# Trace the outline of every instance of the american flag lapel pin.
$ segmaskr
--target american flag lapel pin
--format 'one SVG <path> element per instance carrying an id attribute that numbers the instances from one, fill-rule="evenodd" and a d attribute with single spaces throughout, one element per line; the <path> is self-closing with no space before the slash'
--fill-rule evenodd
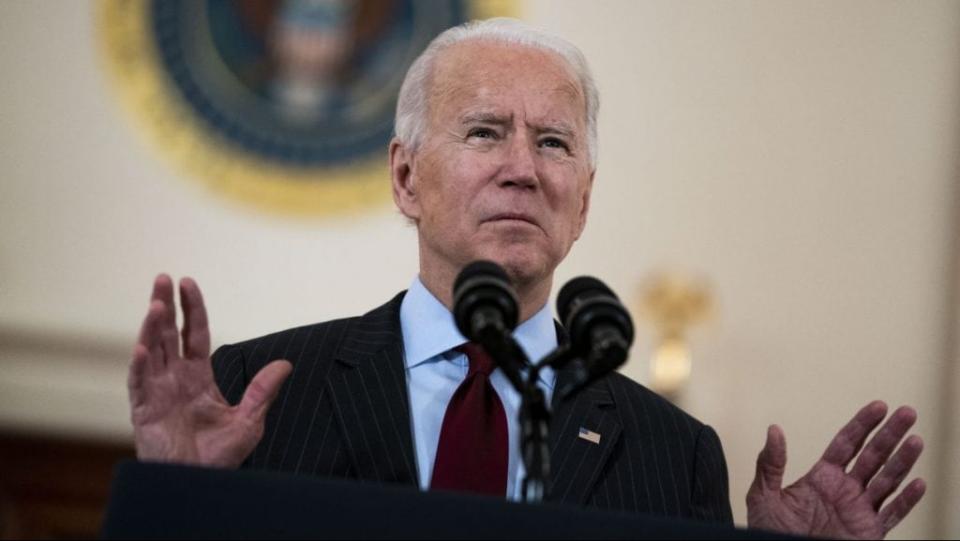
<path id="1" fill-rule="evenodd" d="M 580 427 L 578 437 L 594 444 L 600 444 L 601 434 L 594 432 L 583 427 Z"/>

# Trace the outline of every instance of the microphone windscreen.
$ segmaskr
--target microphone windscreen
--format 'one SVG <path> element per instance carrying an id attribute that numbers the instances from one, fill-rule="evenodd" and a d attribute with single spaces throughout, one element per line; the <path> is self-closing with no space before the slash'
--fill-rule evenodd
<path id="1" fill-rule="evenodd" d="M 507 273 L 496 263 L 481 260 L 470 263 L 460 272 L 455 281 L 453 291 L 453 315 L 458 328 L 465 337 L 475 341 L 477 331 L 474 327 L 474 318 L 479 310 L 493 309 L 499 319 L 499 325 L 508 332 L 513 330 L 517 325 L 519 314 L 518 302 Z"/>
<path id="2" fill-rule="evenodd" d="M 467 265 L 458 275 L 454 284 L 454 291 L 458 291 L 466 281 L 479 276 L 486 276 L 500 279 L 509 284 L 510 280 L 504 269 L 499 265 L 491 261 L 483 260 L 478 260 Z"/>
<path id="3" fill-rule="evenodd" d="M 575 299 L 579 298 L 592 297 L 598 295 L 607 295 L 616 299 L 618 298 L 611 289 L 598 279 L 590 276 L 580 276 L 569 281 L 561 289 L 557 298 L 557 313 L 561 322 L 566 323 Z"/>

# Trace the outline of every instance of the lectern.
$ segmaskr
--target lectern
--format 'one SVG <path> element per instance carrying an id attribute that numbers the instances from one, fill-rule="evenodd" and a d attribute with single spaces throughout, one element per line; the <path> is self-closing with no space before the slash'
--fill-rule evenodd
<path id="1" fill-rule="evenodd" d="M 483 496 L 420 491 L 406 487 L 323 479 L 309 476 L 253 471 L 234 471 L 128 461 L 117 466 L 102 533 L 104 538 L 403 538 L 568 538 L 707 538 L 720 539 L 771 538 L 769 533 L 741 530 L 702 522 L 599 511 L 560 505 L 515 503 Z"/>

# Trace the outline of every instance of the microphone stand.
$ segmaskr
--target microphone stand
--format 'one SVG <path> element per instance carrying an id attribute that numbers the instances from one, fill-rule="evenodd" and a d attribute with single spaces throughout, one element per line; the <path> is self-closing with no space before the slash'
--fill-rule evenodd
<path id="1" fill-rule="evenodd" d="M 503 371 L 514 388 L 523 395 L 526 385 L 522 374 L 524 366 L 529 365 L 529 361 L 525 353 L 509 333 L 502 330 L 490 328 L 478 334 L 477 340 L 494 361 Z"/>
<path id="2" fill-rule="evenodd" d="M 561 345 L 536 364 L 532 364 L 515 339 L 508 333 L 490 326 L 478 335 L 478 341 L 504 372 L 511 384 L 521 394 L 521 404 L 519 412 L 520 434 L 520 450 L 526 473 L 521 489 L 523 501 L 529 503 L 542 503 L 549 492 L 550 467 L 549 438 L 549 426 L 551 415 L 544 392 L 538 385 L 540 371 L 549 365 L 558 370 L 573 362 L 573 381 L 567 387 L 554 389 L 561 400 L 567 400 L 599 376 L 621 364 L 625 360 L 627 348 L 620 340 L 608 339 L 602 340 L 588 352 L 585 359 L 567 345 Z M 588 366 L 600 368 L 599 372 L 592 373 Z"/>
<path id="3" fill-rule="evenodd" d="M 548 366 L 560 369 L 573 362 L 574 383 L 563 389 L 554 389 L 561 400 L 567 400 L 601 375 L 614 369 L 626 359 L 628 345 L 617 339 L 607 339 L 602 341 L 588 353 L 587 363 L 566 344 L 562 344 L 536 364 L 530 366 L 523 388 L 519 388 L 522 398 L 519 416 L 521 431 L 521 451 L 526 471 L 522 486 L 523 500 L 528 503 L 542 503 L 549 491 L 550 468 L 549 439 L 549 426 L 551 415 L 544 393 L 537 384 L 541 369 Z M 591 374 L 588 366 L 600 367 L 600 371 Z M 526 359 L 524 353 L 517 348 L 522 359 Z"/>
<path id="4" fill-rule="evenodd" d="M 525 353 L 510 334 L 493 331 L 481 333 L 478 340 L 495 362 L 504 372 L 508 379 L 521 396 L 521 404 L 519 412 L 521 455 L 526 472 L 522 485 L 522 493 L 523 501 L 529 503 L 542 503 L 545 499 L 549 488 L 548 483 L 550 475 L 549 448 L 549 431 L 550 413 L 544 392 L 537 384 L 541 368 L 550 364 L 551 360 L 567 354 L 566 348 L 559 348 L 535 365 L 531 364 Z M 523 377 L 524 368 L 527 368 L 526 378 Z"/>
<path id="5" fill-rule="evenodd" d="M 528 503 L 540 503 L 544 501 L 549 487 L 550 465 L 548 440 L 550 415 L 544 392 L 537 384 L 540 369 L 544 363 L 539 363 L 530 368 L 525 388 L 522 392 L 522 400 L 519 415 L 521 431 L 521 451 L 526 471 L 522 486 L 523 500 Z"/>

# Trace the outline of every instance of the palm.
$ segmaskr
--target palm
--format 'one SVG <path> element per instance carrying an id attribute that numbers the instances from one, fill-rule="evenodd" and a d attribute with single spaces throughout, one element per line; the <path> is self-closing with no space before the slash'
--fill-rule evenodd
<path id="1" fill-rule="evenodd" d="M 209 360 L 186 360 L 181 358 L 168 360 L 170 369 L 152 380 L 149 392 L 137 396 L 142 400 L 132 404 L 132 418 L 141 458 L 148 459 L 176 456 L 181 460 L 199 464 L 222 465 L 239 464 L 252 449 L 248 442 L 255 442 L 256 429 L 235 414 L 214 385 Z"/>
<path id="2" fill-rule="evenodd" d="M 771 526 L 771 529 L 800 533 L 799 529 L 812 536 L 822 537 L 879 539 L 884 536 L 877 519 L 877 513 L 862 496 L 864 492 L 858 483 L 848 478 L 842 469 L 821 461 L 805 476 L 781 492 L 778 498 L 758 502 L 752 510 L 755 519 Z"/>
<path id="3" fill-rule="evenodd" d="M 183 351 L 181 355 L 179 337 L 175 326 L 172 283 L 167 276 L 159 276 L 155 284 L 153 299 L 135 350 L 128 383 L 137 454 L 140 459 L 225 467 L 237 467 L 254 448 L 262 435 L 265 412 L 290 370 L 289 362 L 281 361 L 273 362 L 256 375 L 240 404 L 231 407 L 223 397 L 215 383 L 209 357 L 209 332 L 200 291 L 191 280 L 181 281 L 181 296 L 185 321 L 182 333 Z"/>
<path id="4" fill-rule="evenodd" d="M 859 539 L 882 539 L 912 508 L 922 496 L 924 489 L 923 481 L 918 479 L 908 485 L 895 499 L 883 507 L 884 501 L 897 489 L 922 451 L 922 441 L 914 436 L 907 439 L 896 454 L 891 458 L 894 450 L 915 420 L 915 413 L 907 407 L 898 410 L 863 450 L 854 466 L 847 472 L 847 466 L 861 449 L 867 436 L 886 415 L 886 407 L 880 403 L 873 403 L 864 408 L 833 440 L 824 455 L 805 476 L 784 489 L 780 488 L 786 457 L 785 441 L 779 427 L 770 427 L 766 446 L 759 456 L 757 476 L 747 495 L 748 521 L 751 527 L 794 534 L 821 537 Z"/>

